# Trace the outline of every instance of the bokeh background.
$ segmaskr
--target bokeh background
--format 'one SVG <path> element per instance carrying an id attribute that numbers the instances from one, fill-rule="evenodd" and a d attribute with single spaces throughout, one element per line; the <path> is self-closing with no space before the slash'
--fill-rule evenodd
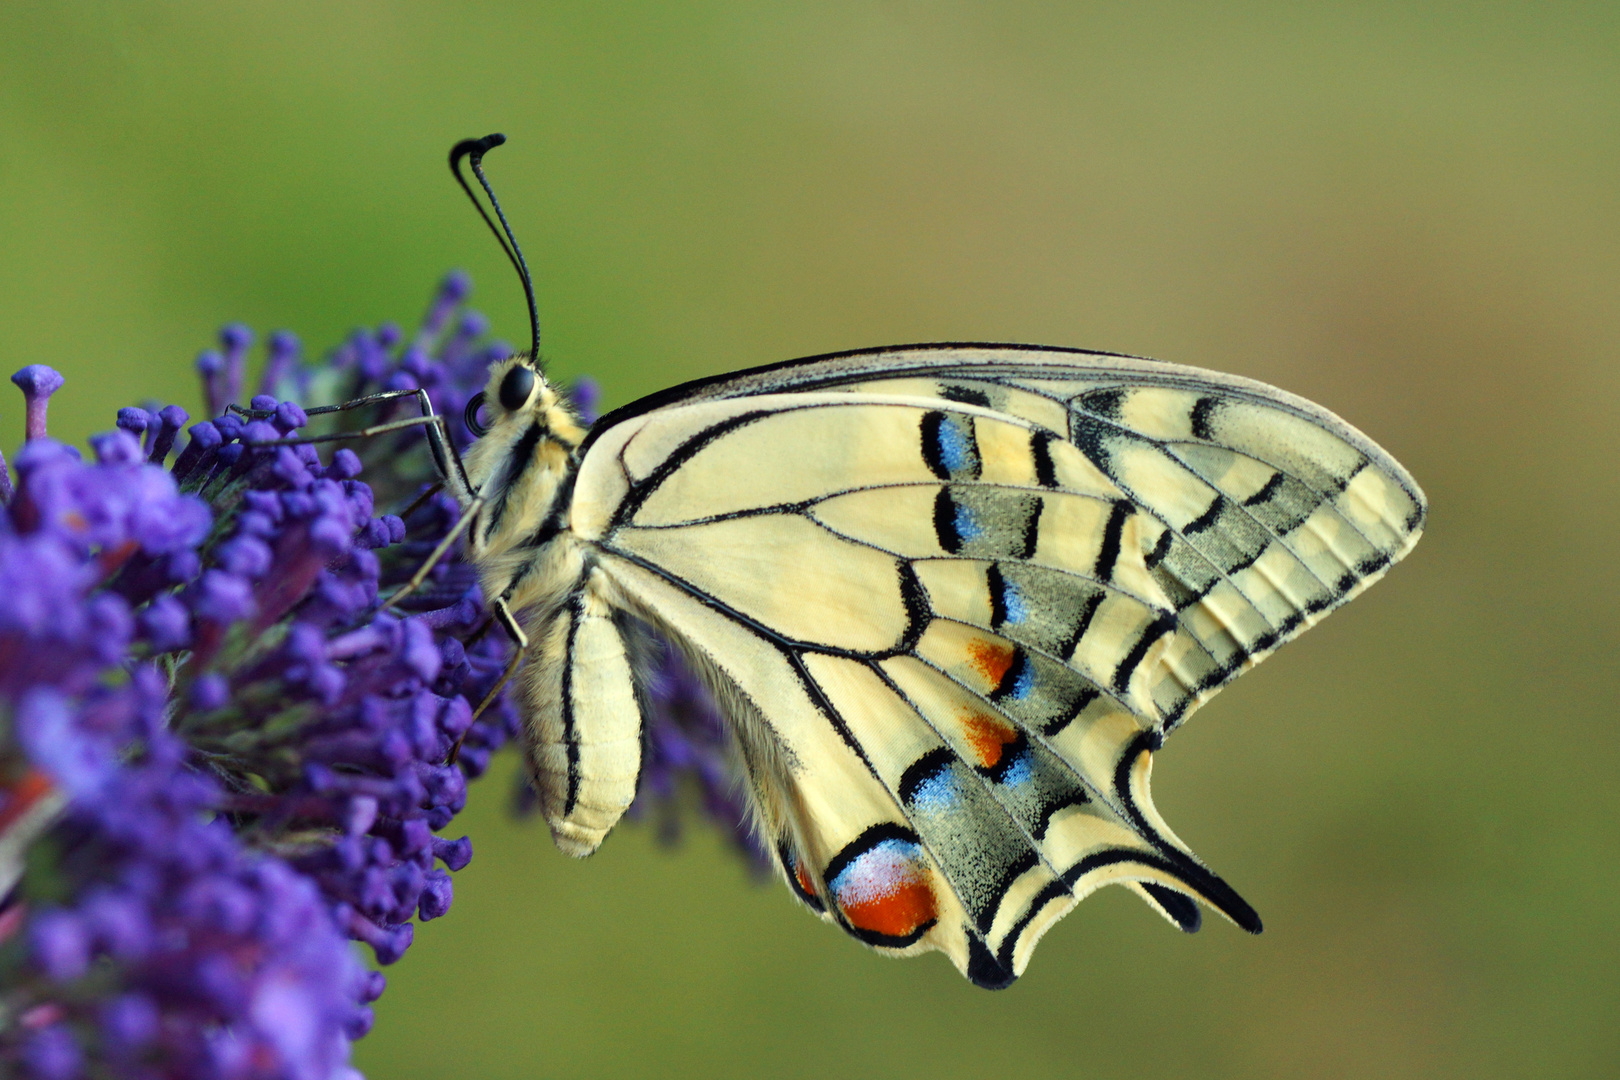
<path id="1" fill-rule="evenodd" d="M 621 828 L 591 861 L 556 854 L 542 828 L 506 816 L 512 760 L 479 785 L 462 820 L 477 847 L 448 918 L 422 928 L 357 1055 L 371 1077 L 1600 1077 L 1620 1073 L 1620 870 L 1615 437 L 1620 416 L 1620 6 L 1589 4 L 928 3 L 114 3 L 0 5 L 0 362 L 50 362 L 69 377 L 53 406 L 55 432 L 76 439 L 110 425 L 115 408 L 155 396 L 199 409 L 190 360 L 226 320 L 293 329 L 319 350 L 357 324 L 414 320 L 445 269 L 465 266 L 503 337 L 524 338 L 521 296 L 442 164 L 455 138 L 502 129 L 513 139 L 489 165 L 537 274 L 547 353 L 559 375 L 596 374 L 611 406 L 685 378 L 816 352 L 917 340 L 1023 340 L 1142 353 L 1265 379 L 1328 405 L 1383 443 L 1428 489 L 1430 534 L 1386 582 L 1222 695 L 1159 755 L 1155 789 L 1168 821 L 1266 917 L 1259 939 L 1218 921 L 1183 937 L 1122 890 L 1105 890 L 1053 929 L 1021 983 L 997 995 L 973 989 L 939 955 L 899 963 L 870 954 L 752 877 L 710 828 L 693 828 L 672 852 L 645 825 Z M 20 441 L 20 402 L 0 409 L 0 443 Z"/>

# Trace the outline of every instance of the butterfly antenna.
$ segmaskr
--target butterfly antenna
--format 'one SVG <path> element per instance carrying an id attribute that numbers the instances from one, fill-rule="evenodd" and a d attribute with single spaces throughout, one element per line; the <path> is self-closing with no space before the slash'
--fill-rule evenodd
<path id="1" fill-rule="evenodd" d="M 481 138 L 461 140 L 453 147 L 448 158 L 453 174 L 495 237 L 520 277 L 528 307 L 531 332 L 530 359 L 539 368 L 539 330 L 537 308 L 531 276 L 518 244 L 500 207 L 494 192 L 482 169 L 482 158 L 487 151 L 506 143 L 504 134 L 494 133 Z M 498 228 L 472 190 L 461 170 L 461 159 L 468 158 L 471 169 L 485 192 L 499 222 Z"/>

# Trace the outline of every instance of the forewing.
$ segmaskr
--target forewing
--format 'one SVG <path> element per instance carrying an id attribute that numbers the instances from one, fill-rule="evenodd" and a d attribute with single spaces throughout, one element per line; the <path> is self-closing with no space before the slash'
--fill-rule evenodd
<path id="1" fill-rule="evenodd" d="M 740 736 L 762 820 L 800 897 L 867 943 L 890 950 L 942 949 L 978 984 L 1004 986 L 1019 974 L 1043 929 L 1099 884 L 1124 880 L 1185 930 L 1197 928 L 1196 896 L 1252 931 L 1260 926 L 1251 908 L 1187 852 L 1154 811 L 1146 786 L 1151 754 L 1167 731 L 1230 679 L 1361 588 L 1416 542 L 1422 495 L 1386 453 L 1323 410 L 1258 384 L 1142 360 L 1061 352 L 977 347 L 862 354 L 800 364 L 620 414 L 594 432 L 578 476 L 571 523 L 620 592 L 618 601 L 667 631 L 708 675 Z"/>

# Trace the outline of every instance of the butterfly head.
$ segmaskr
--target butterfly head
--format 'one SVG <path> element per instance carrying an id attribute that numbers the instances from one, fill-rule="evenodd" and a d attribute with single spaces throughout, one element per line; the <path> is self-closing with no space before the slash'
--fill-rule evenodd
<path id="1" fill-rule="evenodd" d="M 567 451 L 572 451 L 584 437 L 584 429 L 563 397 L 552 387 L 526 354 L 518 354 L 491 366 L 485 388 L 469 401 L 464 418 L 470 431 L 481 439 L 491 438 L 495 443 L 507 443 L 532 430 L 539 441 L 558 444 Z"/>
<path id="2" fill-rule="evenodd" d="M 567 401 L 529 361 L 525 353 L 492 364 L 486 386 L 469 403 L 465 419 L 477 440 L 462 453 L 470 487 L 479 496 L 467 534 L 469 556 L 480 568 L 487 595 L 505 596 L 512 582 L 514 567 L 500 557 L 533 544 L 557 505 L 585 432 Z"/>

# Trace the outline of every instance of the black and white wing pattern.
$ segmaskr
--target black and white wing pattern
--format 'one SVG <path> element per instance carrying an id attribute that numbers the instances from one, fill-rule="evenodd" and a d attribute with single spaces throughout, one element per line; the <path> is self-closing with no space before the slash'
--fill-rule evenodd
<path id="1" fill-rule="evenodd" d="M 576 478 L 569 527 L 587 550 L 607 603 L 659 627 L 706 674 L 737 733 L 761 827 L 777 846 L 785 879 L 805 904 L 869 945 L 900 954 L 939 948 L 977 985 L 1002 988 L 1022 973 L 1039 936 L 1090 891 L 1123 882 L 1185 931 L 1198 928 L 1200 900 L 1251 932 L 1261 929 L 1257 913 L 1178 840 L 1154 809 L 1148 790 L 1151 751 L 1220 687 L 1367 586 L 1414 545 L 1423 526 L 1424 497 L 1403 468 L 1367 438 L 1322 408 L 1254 381 L 1130 357 L 1017 346 L 931 345 L 839 354 L 686 385 L 610 414 L 591 431 Z"/>

